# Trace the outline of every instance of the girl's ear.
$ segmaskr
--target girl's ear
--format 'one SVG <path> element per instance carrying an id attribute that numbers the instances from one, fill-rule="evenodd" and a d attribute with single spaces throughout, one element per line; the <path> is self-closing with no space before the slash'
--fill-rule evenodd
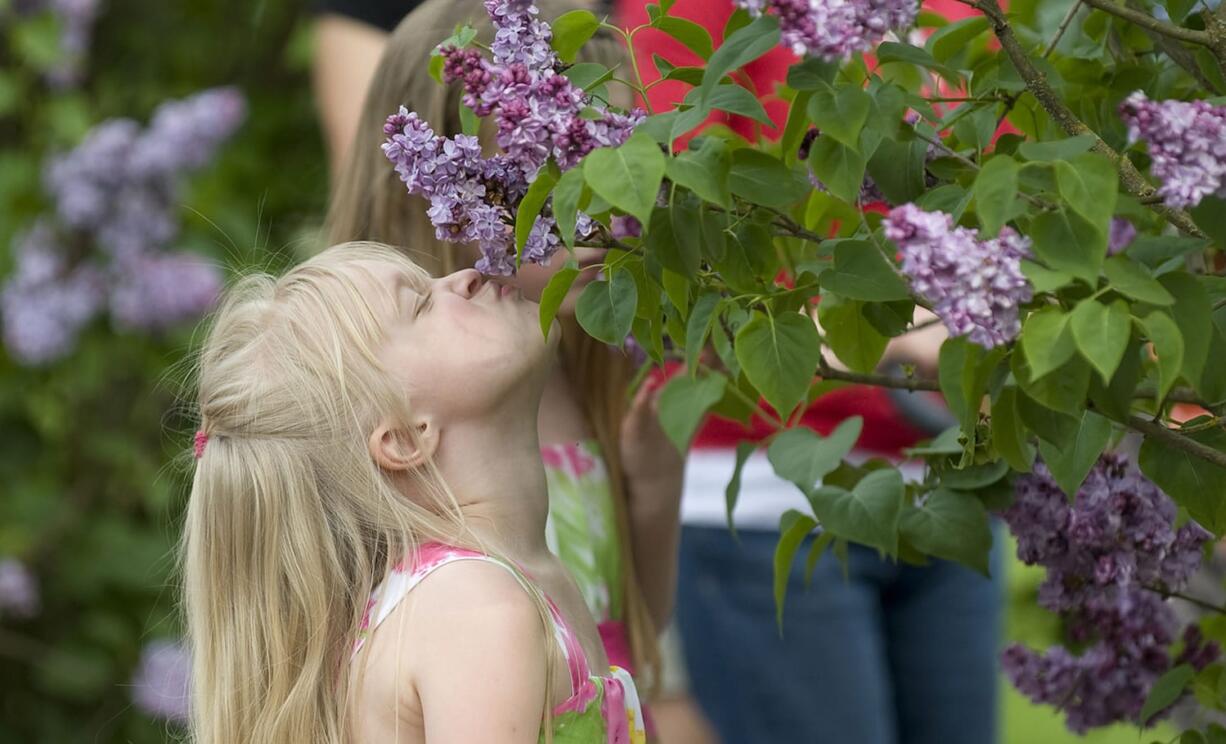
<path id="1" fill-rule="evenodd" d="M 384 470 L 394 472 L 407 472 L 422 466 L 433 457 L 438 445 L 438 427 L 429 417 L 421 417 L 412 422 L 416 437 L 405 429 L 403 425 L 385 419 L 372 431 L 368 443 L 370 454 L 377 465 Z"/>

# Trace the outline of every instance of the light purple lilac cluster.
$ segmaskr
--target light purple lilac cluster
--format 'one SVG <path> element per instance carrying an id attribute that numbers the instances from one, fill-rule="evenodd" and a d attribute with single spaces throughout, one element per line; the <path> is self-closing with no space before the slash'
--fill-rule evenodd
<path id="1" fill-rule="evenodd" d="M 14 6 L 17 13 L 22 15 L 41 12 L 51 12 L 58 21 L 60 34 L 59 39 L 60 59 L 45 75 L 48 82 L 58 88 L 74 87 L 79 83 L 92 38 L 92 32 L 99 10 L 99 0 L 18 0 Z"/>
<path id="2" fill-rule="evenodd" d="M 487 0 L 486 8 L 495 26 L 492 62 L 475 50 L 444 46 L 444 81 L 462 83 L 465 103 L 479 116 L 492 116 L 497 127 L 496 141 L 503 153 L 485 158 L 475 137 L 460 135 L 450 138 L 437 135 L 427 123 L 403 107 L 386 120 L 384 151 L 410 192 L 430 200 L 429 216 L 440 240 L 477 244 L 483 254 L 476 268 L 489 275 L 514 274 L 513 210 L 550 156 L 563 171 L 573 167 L 593 148 L 623 144 L 643 117 L 641 110 L 623 114 L 594 107 L 589 96 L 558 71 L 559 61 L 550 44 L 551 27 L 537 18 L 537 8 L 528 0 Z M 523 261 L 546 264 L 562 244 L 547 210 L 538 218 L 524 246 Z M 576 233 L 585 237 L 594 227 L 587 215 L 579 216 Z"/>
<path id="3" fill-rule="evenodd" d="M 736 0 L 736 4 L 756 17 L 771 10 L 779 18 L 782 44 L 799 56 L 815 56 L 830 61 L 842 60 L 855 52 L 869 51 L 877 45 L 888 31 L 909 28 L 914 22 L 920 6 L 915 0 Z"/>
<path id="4" fill-rule="evenodd" d="M 1086 649 L 1078 655 L 1059 645 L 1043 653 L 1015 644 L 1003 652 L 1003 668 L 1014 685 L 1034 702 L 1056 705 L 1066 712 L 1069 729 L 1080 733 L 1090 728 L 1137 718 L 1154 681 L 1171 667 L 1169 648 L 1177 637 L 1178 619 L 1161 593 L 1181 590 L 1200 563 L 1202 546 L 1212 536 L 1193 521 L 1175 528 L 1176 508 L 1169 498 L 1120 455 L 1106 454 L 1097 462 L 1071 503 L 1040 462 L 1032 473 L 1016 479 L 1014 503 L 1001 514 L 1017 539 L 1018 558 L 1027 564 L 1044 566 L 1048 573 L 1038 592 L 1040 605 L 1067 616 L 1070 640 Z M 1206 643 L 1194 625 L 1183 634 L 1184 649 L 1174 663 L 1188 662 L 1199 670 L 1215 660 L 1220 652 L 1215 643 Z"/>
<path id="5" fill-rule="evenodd" d="M 1142 91 L 1136 91 L 1123 101 L 1120 107 L 1120 115 L 1128 129 L 1130 143 L 1139 139 L 1147 141 L 1151 160 L 1151 173 L 1163 182 L 1158 191 L 1168 206 L 1175 208 L 1195 207 L 1206 196 L 1226 197 L 1226 107 L 1211 105 L 1204 101 L 1150 101 Z"/>
<path id="6" fill-rule="evenodd" d="M 177 723 L 186 723 L 189 713 L 189 688 L 191 672 L 191 661 L 189 652 L 183 642 L 161 639 L 148 643 L 144 648 L 132 679 L 131 695 L 134 706 L 150 717 Z"/>
<path id="7" fill-rule="evenodd" d="M 0 559 L 0 617 L 9 616 L 27 619 L 37 615 L 41 607 L 40 593 L 37 580 L 27 566 L 22 562 L 13 558 Z"/>
<path id="8" fill-rule="evenodd" d="M 180 231 L 176 216 L 182 175 L 207 163 L 245 117 L 245 100 L 235 88 L 218 88 L 159 106 L 146 129 L 129 119 L 110 119 L 93 128 L 76 148 L 47 162 L 43 182 L 54 208 L 54 215 L 44 216 L 14 242 L 15 268 L 0 290 L 4 342 L 11 356 L 25 365 L 41 365 L 70 354 L 82 328 L 108 306 L 118 327 L 157 332 L 198 317 L 214 303 L 222 284 L 219 270 L 193 254 L 168 252 L 166 248 Z"/>
<path id="9" fill-rule="evenodd" d="M 1029 240 L 1006 226 L 995 239 L 979 240 L 973 230 L 955 225 L 951 216 L 942 212 L 925 212 L 913 204 L 906 204 L 890 210 L 884 224 L 885 235 L 897 244 L 902 254 L 902 271 L 909 279 L 913 290 L 931 302 L 935 311 L 952 335 L 965 335 L 973 342 L 987 348 L 1008 343 L 1020 332 L 1019 306 L 1032 298 L 1032 288 L 1020 269 L 1021 259 L 1029 255 Z"/>

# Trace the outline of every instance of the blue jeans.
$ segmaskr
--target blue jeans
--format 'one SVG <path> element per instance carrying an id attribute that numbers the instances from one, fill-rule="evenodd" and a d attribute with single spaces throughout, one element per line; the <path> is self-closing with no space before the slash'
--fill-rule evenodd
<path id="1" fill-rule="evenodd" d="M 773 556 L 778 532 L 741 530 L 738 545 L 726 528 L 685 527 L 683 531 L 677 613 L 693 693 L 726 744 L 990 744 L 996 740 L 998 642 L 1002 585 L 957 564 L 937 560 L 922 568 L 882 560 L 874 550 L 852 545 L 846 582 L 837 559 L 829 552 L 819 561 L 808 589 L 803 578 L 807 543 L 799 550 L 789 581 L 782 638 L 777 628 L 772 585 Z M 994 550 L 993 574 L 999 576 L 999 548 Z"/>

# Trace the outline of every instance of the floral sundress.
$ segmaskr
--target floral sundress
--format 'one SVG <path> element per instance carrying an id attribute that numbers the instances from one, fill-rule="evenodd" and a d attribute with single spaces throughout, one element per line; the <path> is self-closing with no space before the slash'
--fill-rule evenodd
<path id="1" fill-rule="evenodd" d="M 629 672 L 619 666 L 611 666 L 606 674 L 594 674 L 579 640 L 552 599 L 542 593 L 550 611 L 555 639 L 562 652 L 570 673 L 572 694 L 553 710 L 553 741 L 557 744 L 645 744 L 646 740 L 642 709 L 635 684 Z M 355 658 L 377 626 L 387 618 L 403 598 L 432 571 L 453 562 L 463 560 L 479 560 L 491 562 L 507 570 L 527 589 L 532 589 L 525 575 L 519 568 L 500 559 L 476 551 L 433 543 L 420 546 L 413 558 L 395 567 L 385 581 L 373 592 L 352 651 Z M 545 742 L 543 731 L 538 741 Z"/>

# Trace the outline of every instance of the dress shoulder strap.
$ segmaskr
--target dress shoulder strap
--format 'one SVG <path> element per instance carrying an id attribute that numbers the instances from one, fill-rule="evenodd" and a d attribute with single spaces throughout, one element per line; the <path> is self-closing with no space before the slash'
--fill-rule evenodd
<path id="1" fill-rule="evenodd" d="M 552 599 L 537 587 L 523 570 L 513 563 L 478 551 L 435 543 L 428 543 L 421 546 L 412 556 L 393 568 L 386 580 L 375 589 L 368 603 L 352 653 L 355 658 L 370 635 L 394 610 L 408 593 L 435 570 L 454 562 L 464 560 L 477 560 L 490 562 L 508 571 L 529 594 L 542 596 L 545 601 L 551 617 L 555 640 L 562 651 L 571 675 L 572 693 L 577 693 L 588 684 L 590 668 L 581 644 Z"/>

